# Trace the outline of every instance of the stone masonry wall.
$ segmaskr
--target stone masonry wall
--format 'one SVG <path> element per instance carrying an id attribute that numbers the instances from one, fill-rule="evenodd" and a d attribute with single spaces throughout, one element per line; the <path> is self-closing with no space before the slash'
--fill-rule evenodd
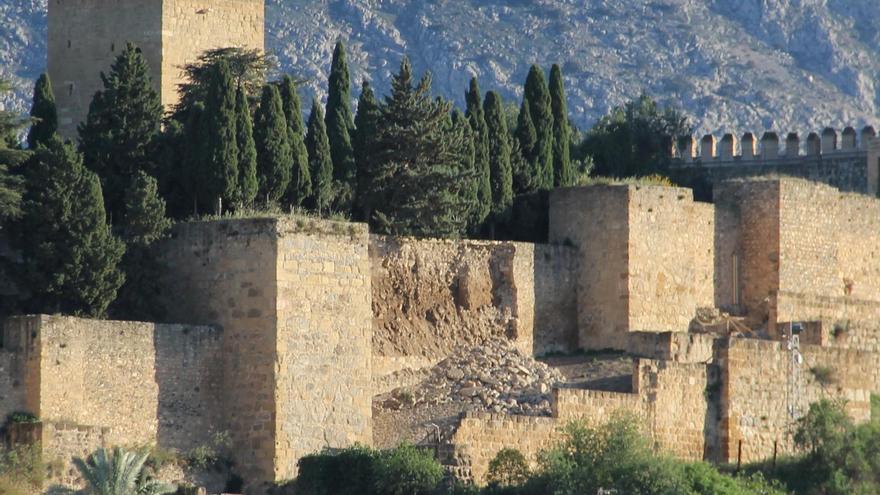
<path id="1" fill-rule="evenodd" d="M 370 253 L 373 302 L 373 351 L 379 361 L 388 358 L 417 357 L 439 360 L 455 347 L 464 344 L 477 344 L 492 337 L 509 339 L 526 354 L 539 354 L 554 350 L 573 350 L 575 343 L 575 320 L 574 257 L 571 248 L 510 242 L 426 240 L 371 236 Z"/>
<path id="2" fill-rule="evenodd" d="M 623 414 L 633 414 L 645 428 L 645 434 L 652 438 L 657 449 L 684 459 L 701 460 L 716 438 L 713 424 L 707 425 L 709 406 L 706 392 L 708 381 L 707 367 L 701 363 L 692 364 L 649 360 L 638 360 L 634 367 L 634 393 L 626 393 L 560 388 L 553 390 L 552 405 L 553 418 L 548 418 L 471 413 L 464 416 L 441 456 L 457 476 L 472 480 L 478 484 L 485 484 L 489 463 L 502 448 L 514 448 L 520 451 L 534 467 L 540 452 L 552 447 L 564 438 L 564 427 L 572 421 L 581 421 L 590 426 L 598 426 Z"/>
<path id="3" fill-rule="evenodd" d="M 306 223 L 292 219 L 280 219 L 278 226 L 278 353 L 276 395 L 276 458 L 275 479 L 290 479 L 296 476 L 297 462 L 303 456 L 328 448 L 340 448 L 356 444 L 372 444 L 371 321 L 370 263 L 368 255 L 368 232 L 365 224 Z"/>
<path id="4" fill-rule="evenodd" d="M 714 305 L 714 210 L 712 205 L 694 202 L 689 189 L 658 186 L 602 185 L 553 190 L 550 200 L 550 242 L 574 244 L 578 250 L 578 322 L 580 347 L 627 349 L 627 333 L 634 331 L 680 331 L 687 329 L 698 307 Z"/>
<path id="5" fill-rule="evenodd" d="M 107 72 L 127 41 L 133 42 L 141 49 L 150 68 L 154 87 L 159 93 L 164 106 L 177 103 L 177 87 L 181 80 L 181 66 L 196 59 L 204 51 L 211 48 L 235 46 L 264 50 L 264 0 L 126 0 L 122 2 L 111 0 L 50 0 L 48 20 L 48 68 L 59 110 L 59 130 L 64 137 L 75 137 L 77 124 L 85 119 L 93 94 L 102 88 L 100 72 Z"/>
<path id="6" fill-rule="evenodd" d="M 251 480 L 273 480 L 275 472 L 275 382 L 277 357 L 277 268 L 278 250 L 276 220 L 267 218 L 178 224 L 163 248 L 167 270 L 163 283 L 169 320 L 190 323 L 212 324 L 223 328 L 223 389 L 230 392 L 225 394 L 222 405 L 224 427 L 230 430 L 237 456 L 236 461 L 245 478 Z"/>
<path id="7" fill-rule="evenodd" d="M 10 318 L 6 323 L 5 334 L 26 333 L 34 336 L 27 347 L 13 351 L 17 357 L 37 364 L 27 367 L 28 376 L 18 377 L 22 382 L 39 383 L 29 391 L 27 411 L 37 415 L 43 422 L 62 422 L 106 429 L 105 439 L 112 445 L 155 444 L 184 451 L 208 443 L 217 418 L 212 412 L 219 401 L 219 380 L 220 340 L 217 330 L 207 327 L 88 320 L 66 317 L 35 316 Z"/>
<path id="8" fill-rule="evenodd" d="M 848 411 L 856 420 L 863 421 L 870 418 L 870 394 L 880 391 L 880 373 L 876 366 L 878 355 L 872 352 L 813 346 L 801 346 L 802 362 L 795 362 L 785 343 L 746 339 L 729 339 L 719 351 L 718 363 L 724 369 L 721 393 L 721 409 L 720 438 L 721 462 L 736 462 L 741 441 L 743 463 L 771 458 L 775 449 L 779 455 L 793 452 L 792 436 L 797 418 L 806 413 L 810 404 L 824 398 L 846 398 Z M 816 370 L 824 370 L 831 374 L 825 383 L 817 379 Z"/>
<path id="9" fill-rule="evenodd" d="M 306 218 L 260 218 L 179 224 L 164 248 L 168 269 L 165 284 L 172 319 L 210 323 L 223 327 L 223 380 L 225 393 L 222 408 L 226 425 L 232 433 L 236 455 L 249 491 L 259 490 L 263 483 L 295 476 L 295 466 L 299 456 L 328 447 L 344 447 L 354 442 L 371 443 L 370 286 L 367 251 L 367 235 L 364 225 L 322 221 Z"/>
<path id="10" fill-rule="evenodd" d="M 698 307 L 710 307 L 714 305 L 714 205 L 693 201 L 692 191 L 681 188 L 650 186 L 630 188 L 629 213 L 629 329 L 645 331 L 682 331 L 687 329 Z"/>
<path id="11" fill-rule="evenodd" d="M 181 67 L 196 60 L 206 50 L 217 48 L 236 47 L 264 51 L 265 0 L 163 0 L 162 23 L 162 64 L 161 89 L 162 103 L 166 108 L 178 102 L 178 85 L 182 82 Z"/>

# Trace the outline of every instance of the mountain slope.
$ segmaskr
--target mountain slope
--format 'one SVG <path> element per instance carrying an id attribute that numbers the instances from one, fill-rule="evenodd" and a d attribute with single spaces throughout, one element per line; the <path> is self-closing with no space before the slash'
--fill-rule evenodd
<path id="1" fill-rule="evenodd" d="M 582 129 L 612 108 L 644 91 L 680 107 L 691 117 L 699 132 L 790 130 L 805 132 L 831 126 L 872 124 L 878 109 L 878 89 L 875 83 L 880 67 L 875 48 L 880 42 L 880 3 L 852 0 L 267 0 L 267 46 L 278 57 L 284 70 L 306 79 L 309 93 L 324 91 L 334 41 L 339 37 L 348 41 L 354 82 L 369 76 L 382 92 L 404 53 L 408 53 L 418 71 L 429 69 L 433 74 L 435 92 L 462 102 L 470 75 L 480 76 L 482 89 L 499 89 L 506 98 L 518 98 L 530 63 L 563 64 L 572 116 Z M 17 77 L 20 93 L 12 104 L 23 109 L 29 83 L 45 66 L 45 0 L 14 0 L 14 5 L 0 5 L 0 75 Z"/>

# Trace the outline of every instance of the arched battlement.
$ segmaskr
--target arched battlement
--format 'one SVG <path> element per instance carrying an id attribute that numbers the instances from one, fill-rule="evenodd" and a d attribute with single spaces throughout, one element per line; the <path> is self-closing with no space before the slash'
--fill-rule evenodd
<path id="1" fill-rule="evenodd" d="M 745 132 L 740 139 L 733 133 L 726 133 L 719 139 L 711 134 L 704 135 L 698 140 L 693 136 L 680 136 L 671 147 L 671 154 L 676 162 L 693 163 L 699 162 L 705 164 L 743 161 L 792 160 L 807 157 L 814 157 L 839 153 L 862 153 L 867 151 L 869 142 L 877 138 L 877 134 L 873 126 L 866 126 L 859 132 L 852 126 L 848 126 L 840 133 L 832 127 L 826 127 L 820 132 L 810 132 L 804 142 L 796 131 L 785 134 L 784 143 L 780 143 L 780 135 L 773 131 L 764 132 L 759 141 L 753 132 Z"/>
<path id="2" fill-rule="evenodd" d="M 785 157 L 795 157 L 799 155 L 800 151 L 800 140 L 799 136 L 796 132 L 792 132 L 787 135 L 786 140 L 786 144 Z"/>
<path id="3" fill-rule="evenodd" d="M 807 143 L 806 152 L 808 156 L 813 156 L 821 154 L 821 140 L 818 134 L 812 131 L 807 138 Z"/>

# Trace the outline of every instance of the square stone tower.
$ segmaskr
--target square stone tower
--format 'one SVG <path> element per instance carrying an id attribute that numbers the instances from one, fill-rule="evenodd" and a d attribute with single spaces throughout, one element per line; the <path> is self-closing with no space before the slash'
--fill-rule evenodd
<path id="1" fill-rule="evenodd" d="M 231 46 L 264 50 L 264 0 L 48 0 L 48 68 L 58 105 L 60 133 L 66 137 L 75 137 L 77 124 L 85 119 L 93 94 L 102 88 L 100 73 L 108 71 L 113 61 L 129 40 L 140 47 L 151 68 L 153 83 L 167 109 L 178 101 L 177 85 L 182 81 L 181 66 L 193 61 L 205 50 Z"/>

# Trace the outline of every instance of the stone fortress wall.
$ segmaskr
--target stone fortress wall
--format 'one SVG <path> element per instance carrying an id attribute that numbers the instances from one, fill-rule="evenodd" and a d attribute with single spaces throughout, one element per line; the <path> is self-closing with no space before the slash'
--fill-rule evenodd
<path id="1" fill-rule="evenodd" d="M 551 418 L 471 414 L 439 450 L 456 474 L 482 481 L 490 459 L 504 446 L 518 447 L 531 458 L 560 437 L 560 428 L 575 418 L 601 423 L 623 409 L 638 414 L 658 449 L 685 458 L 729 462 L 754 460 L 791 451 L 792 410 L 799 414 L 820 397 L 845 397 L 854 418 L 867 418 L 871 394 L 880 392 L 880 376 L 876 372 L 880 289 L 877 285 L 879 200 L 796 179 L 731 180 L 717 187 L 715 204 L 695 202 L 687 189 L 657 186 L 612 185 L 562 189 L 551 194 L 551 233 L 557 245 L 536 245 L 511 242 L 424 240 L 370 235 L 364 225 L 291 217 L 224 220 L 178 224 L 163 250 L 168 269 L 164 282 L 171 324 L 105 322 L 59 317 L 19 317 L 6 321 L 0 353 L 0 414 L 28 411 L 41 417 L 44 452 L 61 459 L 84 454 L 98 446 L 148 444 L 184 450 L 205 444 L 215 431 L 231 433 L 238 467 L 254 493 L 265 483 L 295 477 L 297 460 L 310 452 L 372 441 L 371 403 L 377 379 L 404 368 L 422 368 L 444 358 L 454 347 L 502 337 L 530 355 L 616 347 L 634 356 L 631 393 L 561 388 L 553 392 Z M 730 314 L 725 325 L 695 323 L 702 308 L 720 308 Z M 802 326 L 801 345 L 790 351 L 787 329 Z M 816 368 L 831 370 L 833 384 L 817 379 Z"/>
<path id="2" fill-rule="evenodd" d="M 63 137 L 75 138 L 77 124 L 85 120 L 93 94 L 103 88 L 100 75 L 107 72 L 127 41 L 135 43 L 141 50 L 150 67 L 153 84 L 166 108 L 178 101 L 177 86 L 182 82 L 180 66 L 194 60 L 207 49 L 235 46 L 264 50 L 264 0 L 126 0 L 123 4 L 115 0 L 48 0 L 48 71 L 52 82 L 59 115 L 59 131 Z"/>
<path id="3" fill-rule="evenodd" d="M 735 134 L 725 134 L 719 141 L 715 136 L 705 135 L 698 141 L 690 135 L 679 139 L 671 149 L 673 159 L 670 174 L 681 183 L 699 185 L 707 182 L 716 185 L 728 179 L 771 175 L 799 177 L 831 185 L 843 191 L 863 192 L 872 195 L 880 194 L 880 142 L 873 127 L 868 126 L 858 132 L 852 127 L 845 128 L 840 134 L 832 128 L 826 128 L 821 133 L 811 132 L 804 141 L 796 132 L 789 133 L 784 139 L 784 148 L 780 142 L 780 136 L 774 132 L 765 132 L 759 142 L 753 133 L 745 133 L 739 140 Z"/>

